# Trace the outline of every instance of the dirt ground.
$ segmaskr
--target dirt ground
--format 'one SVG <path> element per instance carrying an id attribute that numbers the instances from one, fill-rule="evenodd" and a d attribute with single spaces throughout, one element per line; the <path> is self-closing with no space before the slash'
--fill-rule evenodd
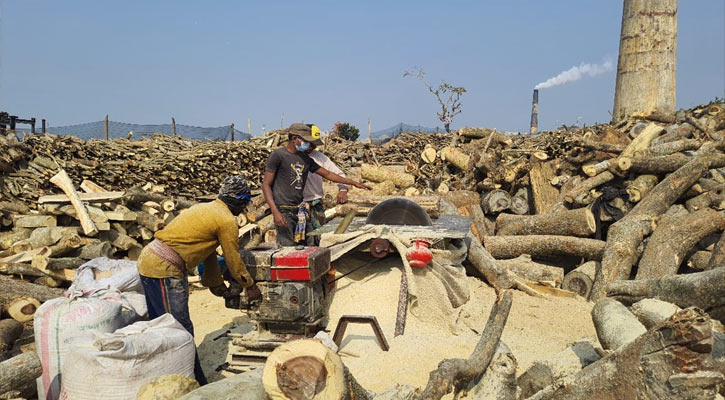
<path id="1" fill-rule="evenodd" d="M 470 294 L 468 302 L 454 311 L 456 333 L 434 321 L 422 320 L 409 313 L 404 336 L 393 337 L 401 271 L 400 267 L 394 263 L 380 263 L 362 269 L 338 281 L 329 309 L 330 321 L 328 325 L 331 335 L 340 316 L 347 314 L 375 315 L 390 346 L 387 353 L 380 349 L 369 326 L 350 325 L 339 350 L 344 362 L 364 387 L 379 392 L 389 388 L 396 383 L 422 387 L 427 381 L 429 372 L 444 358 L 458 357 L 467 358 L 477 343 L 495 299 L 494 290 L 476 278 L 466 278 Z M 517 374 L 523 373 L 534 361 L 552 356 L 574 342 L 583 339 L 596 340 L 596 335 L 590 315 L 593 304 L 578 298 L 535 298 L 516 291 L 512 307 L 502 339 L 511 349 L 518 362 Z M 213 296 L 207 289 L 192 290 L 190 308 L 203 369 L 211 382 L 230 375 L 229 371 L 215 371 L 227 358 L 227 339 L 215 339 L 229 328 L 244 334 L 252 328 L 240 311 L 225 309 L 222 299 Z M 337 264 L 338 273 L 343 273 L 354 267 L 355 262 Z"/>

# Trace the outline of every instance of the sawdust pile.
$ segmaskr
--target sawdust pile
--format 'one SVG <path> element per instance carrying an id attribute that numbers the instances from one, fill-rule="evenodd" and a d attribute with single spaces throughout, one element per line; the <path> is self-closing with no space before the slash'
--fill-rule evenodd
<path id="1" fill-rule="evenodd" d="M 418 386 L 426 385 L 429 373 L 442 359 L 454 357 L 467 358 L 475 347 L 495 299 L 494 290 L 474 277 L 466 277 L 470 292 L 470 300 L 461 307 L 448 310 L 453 315 L 439 315 L 436 319 L 433 312 L 425 312 L 425 321 L 409 313 L 404 336 L 393 338 L 402 266 L 400 260 L 392 259 L 367 266 L 339 280 L 330 304 L 328 329 L 331 335 L 341 315 L 372 315 L 376 317 L 390 346 L 390 352 L 380 350 L 370 326 L 352 324 L 348 326 L 340 351 L 343 360 L 361 384 L 370 390 L 381 392 L 397 383 Z M 502 339 L 512 350 L 518 361 L 518 374 L 524 372 L 534 361 L 552 356 L 577 340 L 596 337 L 590 314 L 592 305 L 581 299 L 564 298 L 538 299 L 516 291 L 514 301 Z M 227 360 L 227 343 L 225 339 L 213 340 L 231 326 L 235 332 L 243 333 L 251 329 L 241 312 L 224 308 L 223 301 L 210 294 L 208 290 L 194 290 L 190 297 L 190 308 L 202 365 L 210 381 L 218 380 L 231 373 L 214 371 Z M 339 274 L 346 273 L 362 261 L 347 257 L 335 263 Z M 450 333 L 448 322 L 453 317 L 456 321 L 456 333 Z"/>

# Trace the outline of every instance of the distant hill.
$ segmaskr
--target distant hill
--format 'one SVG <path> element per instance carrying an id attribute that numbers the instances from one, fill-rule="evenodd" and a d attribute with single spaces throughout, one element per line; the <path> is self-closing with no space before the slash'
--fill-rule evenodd
<path id="1" fill-rule="evenodd" d="M 162 133 L 168 135 L 173 135 L 173 128 L 171 124 L 150 125 L 125 123 L 119 122 L 109 121 L 109 138 L 126 138 L 129 132 L 133 131 L 132 139 L 150 136 L 155 133 Z M 179 124 L 176 124 L 176 128 L 177 134 L 185 138 L 199 140 L 222 140 L 226 141 L 231 140 L 231 134 L 232 130 L 231 125 L 218 127 L 198 127 Z M 74 125 L 47 128 L 48 133 L 75 136 L 85 140 L 92 139 L 105 139 L 105 121 L 98 121 L 89 123 Z M 252 137 L 248 134 L 234 128 L 234 140 L 246 140 Z"/>
<path id="2" fill-rule="evenodd" d="M 435 133 L 443 133 L 446 131 L 442 128 L 430 128 L 417 125 L 410 125 L 401 122 L 401 123 L 389 128 L 377 131 L 372 133 L 372 139 L 373 143 L 382 144 L 398 136 L 404 132 L 412 132 Z"/>

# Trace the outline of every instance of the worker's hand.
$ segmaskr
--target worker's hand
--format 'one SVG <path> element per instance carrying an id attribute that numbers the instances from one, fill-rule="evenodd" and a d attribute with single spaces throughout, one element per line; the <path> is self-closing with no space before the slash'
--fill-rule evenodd
<path id="1" fill-rule="evenodd" d="M 223 283 L 222 284 L 212 287 L 209 288 L 212 294 L 218 297 L 226 297 L 225 295 L 229 290 L 227 286 Z"/>
<path id="2" fill-rule="evenodd" d="M 287 222 L 285 217 L 284 216 L 281 212 L 277 211 L 273 216 L 275 225 L 281 227 L 285 227 L 287 226 Z"/>
<path id="3" fill-rule="evenodd" d="M 361 189 L 372 190 L 372 187 L 369 186 L 358 182 L 353 182 L 352 185 L 356 187 Z"/>
<path id="4" fill-rule="evenodd" d="M 347 202 L 347 190 L 340 190 L 337 195 L 336 200 L 337 204 L 343 204 Z"/>
<path id="5" fill-rule="evenodd" d="M 256 284 L 246 288 L 247 301 L 261 300 L 262 298 L 261 292 L 259 288 L 258 288 Z"/>

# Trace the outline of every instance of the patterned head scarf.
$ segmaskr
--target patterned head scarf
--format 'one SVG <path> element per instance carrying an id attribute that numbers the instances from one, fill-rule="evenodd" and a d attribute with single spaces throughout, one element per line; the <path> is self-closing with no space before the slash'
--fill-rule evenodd
<path id="1" fill-rule="evenodd" d="M 251 192 L 248 184 L 246 180 L 243 176 L 239 175 L 228 175 L 224 180 L 218 194 L 221 196 L 236 197 L 240 195 L 249 196 Z"/>

